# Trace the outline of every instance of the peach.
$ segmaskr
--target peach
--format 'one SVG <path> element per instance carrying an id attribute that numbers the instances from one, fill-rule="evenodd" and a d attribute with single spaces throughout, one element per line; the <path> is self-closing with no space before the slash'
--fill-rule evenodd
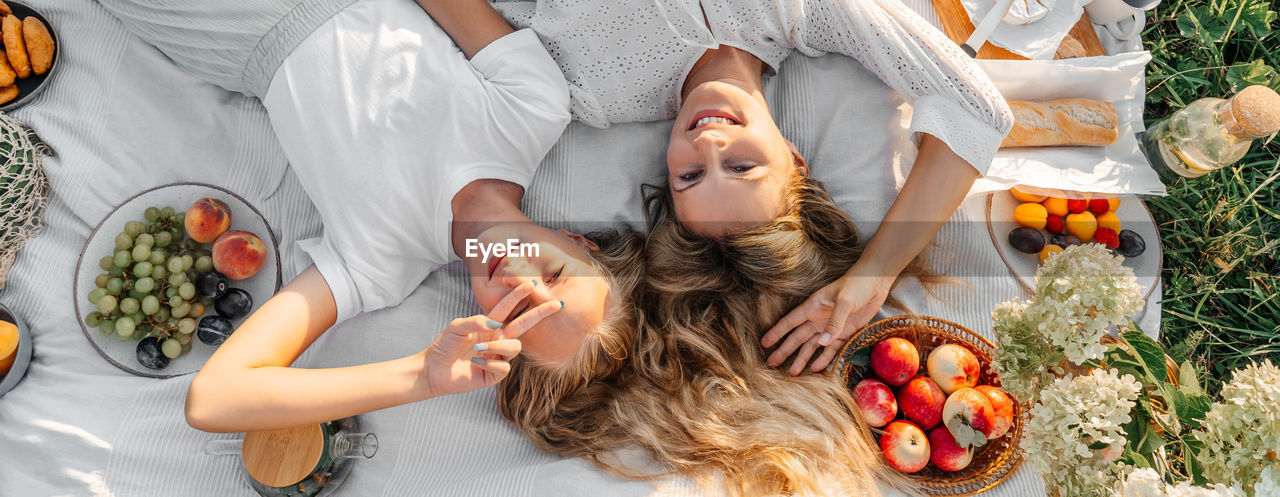
<path id="1" fill-rule="evenodd" d="M 191 205 L 187 211 L 184 219 L 185 229 L 188 235 L 197 242 L 206 243 L 214 241 L 230 228 L 231 222 L 230 208 L 224 203 L 216 199 L 210 198 L 202 198 Z"/>
<path id="2" fill-rule="evenodd" d="M 972 448 L 960 447 L 951 433 L 944 425 L 931 430 L 928 434 L 931 452 L 930 461 L 936 467 L 945 471 L 958 471 L 964 469 L 971 463 L 974 452 Z"/>
<path id="3" fill-rule="evenodd" d="M 1015 208 L 1014 213 L 1014 218 L 1016 222 L 1022 226 L 1029 227 L 1035 229 L 1043 229 L 1046 225 L 1048 214 L 1046 209 L 1043 205 L 1036 203 L 1024 203 Z"/>
<path id="4" fill-rule="evenodd" d="M 1108 228 L 1113 230 L 1114 232 L 1119 233 L 1122 229 L 1122 222 L 1114 212 L 1106 212 L 1101 214 L 1096 215 L 1096 221 L 1099 228 Z"/>
<path id="5" fill-rule="evenodd" d="M 1062 247 L 1054 244 L 1046 244 L 1043 248 L 1039 253 L 1039 259 L 1042 264 L 1051 256 L 1064 250 Z"/>
<path id="6" fill-rule="evenodd" d="M 994 426 L 990 438 L 999 438 L 1006 434 L 1011 428 L 1013 421 L 1015 408 L 1011 397 L 1004 391 L 996 387 L 989 385 L 980 385 L 974 388 L 986 396 L 993 406 L 994 420 Z"/>
<path id="7" fill-rule="evenodd" d="M 891 337 L 876 344 L 872 350 L 870 360 L 871 369 L 887 384 L 896 387 L 904 384 L 917 374 L 919 367 L 920 357 L 917 348 L 910 342 L 900 337 Z"/>
<path id="8" fill-rule="evenodd" d="M 946 400 L 946 396 L 934 381 L 927 377 L 919 376 L 912 379 L 899 390 L 898 400 L 902 411 L 906 418 L 916 423 L 923 429 L 929 429 L 940 424 L 942 417 L 942 410 Z"/>
<path id="9" fill-rule="evenodd" d="M 1048 213 L 1060 217 L 1064 217 L 1070 213 L 1067 199 L 1058 197 L 1050 197 L 1045 199 L 1041 204 L 1045 206 Z"/>
<path id="10" fill-rule="evenodd" d="M 994 433 L 995 423 L 994 409 L 988 397 L 974 388 L 965 388 L 956 391 L 949 396 L 944 406 L 943 413 L 943 424 L 949 428 L 952 420 L 958 417 L 962 419 L 962 423 L 981 433 L 989 440 Z M 963 441 L 963 437 L 957 436 L 957 440 Z"/>
<path id="11" fill-rule="evenodd" d="M 1008 190 L 1013 197 L 1021 202 L 1029 202 L 1038 203 L 1046 199 L 1047 197 L 1043 195 L 1036 195 L 1020 191 L 1016 186 Z"/>
<path id="12" fill-rule="evenodd" d="M 930 462 L 930 447 L 928 438 L 918 426 L 909 421 L 897 420 L 887 426 L 880 438 L 879 443 L 883 455 L 889 466 L 905 473 L 914 473 L 923 469 Z"/>
<path id="13" fill-rule="evenodd" d="M 886 425 L 896 417 L 898 410 L 898 405 L 892 392 L 887 385 L 877 379 L 863 379 L 853 389 L 854 398 L 855 402 L 862 413 L 865 421 L 872 427 L 882 427 Z"/>
<path id="14" fill-rule="evenodd" d="M 1086 243 L 1092 240 L 1098 226 L 1096 218 L 1091 212 L 1081 212 L 1068 215 L 1065 220 L 1065 227 L 1067 232 L 1081 239 L 1081 241 Z"/>
<path id="15" fill-rule="evenodd" d="M 953 344 L 945 344 L 934 349 L 929 355 L 927 362 L 927 370 L 930 377 L 934 380 L 944 393 L 949 395 L 959 389 L 972 387 L 977 385 L 980 365 L 975 355 L 964 346 Z"/>
<path id="16" fill-rule="evenodd" d="M 263 241 L 251 232 L 240 230 L 230 230 L 219 236 L 213 245 L 212 252 L 213 265 L 216 270 L 232 280 L 241 280 L 251 277 L 260 270 L 266 260 L 266 249 Z"/>
<path id="17" fill-rule="evenodd" d="M 8 372 L 16 360 L 20 337 L 18 328 L 13 324 L 6 321 L 0 321 L 0 378 L 4 377 Z"/>

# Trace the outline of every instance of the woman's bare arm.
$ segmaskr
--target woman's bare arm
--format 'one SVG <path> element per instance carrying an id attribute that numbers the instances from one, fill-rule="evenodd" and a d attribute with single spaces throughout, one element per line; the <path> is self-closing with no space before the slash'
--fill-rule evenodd
<path id="1" fill-rule="evenodd" d="M 515 31 L 485 0 L 415 0 L 453 40 L 469 59 L 490 43 Z"/>

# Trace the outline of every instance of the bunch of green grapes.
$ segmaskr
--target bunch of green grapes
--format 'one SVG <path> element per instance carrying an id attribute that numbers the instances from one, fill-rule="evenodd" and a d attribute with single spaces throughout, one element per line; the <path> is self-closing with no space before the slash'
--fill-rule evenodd
<path id="1" fill-rule="evenodd" d="M 213 270 L 211 255 L 201 244 L 187 237 L 184 228 L 184 212 L 175 212 L 174 207 L 148 207 L 144 214 L 145 222 L 129 221 L 115 238 L 115 252 L 100 259 L 99 266 L 104 272 L 95 278 L 95 287 L 86 297 L 97 309 L 85 316 L 85 323 L 105 334 L 114 333 L 120 341 L 139 340 L 151 336 L 158 338 L 164 356 L 173 359 L 189 352 L 197 320 L 211 303 L 197 297 L 195 275 Z"/>

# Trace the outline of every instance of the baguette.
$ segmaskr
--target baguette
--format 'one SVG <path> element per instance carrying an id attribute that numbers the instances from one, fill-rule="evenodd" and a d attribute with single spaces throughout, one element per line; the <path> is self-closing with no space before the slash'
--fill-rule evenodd
<path id="1" fill-rule="evenodd" d="M 1084 99 L 1066 99 L 1042 102 L 1026 102 L 1012 101 L 1008 103 L 1014 115 L 1014 126 L 1002 143 L 1000 147 L 1088 146 L 1103 146 L 1115 143 L 1118 137 L 1118 119 L 1115 109 L 1110 103 Z"/>

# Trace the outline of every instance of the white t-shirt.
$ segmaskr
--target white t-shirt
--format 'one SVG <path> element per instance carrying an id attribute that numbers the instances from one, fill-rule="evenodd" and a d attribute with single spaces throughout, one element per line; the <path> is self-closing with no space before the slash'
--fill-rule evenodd
<path id="1" fill-rule="evenodd" d="M 561 135 L 570 120 L 568 89 L 563 75 L 531 30 L 521 30 L 493 42 L 468 61 L 454 43 L 415 2 L 404 0 L 361 0 L 320 26 L 288 56 L 275 75 L 263 101 L 287 159 L 321 215 L 324 235 L 299 242 L 333 291 L 340 322 L 356 314 L 398 304 L 434 270 L 454 259 L 450 238 L 451 198 L 468 183 L 481 179 L 500 179 L 527 187 L 539 163 Z"/>

